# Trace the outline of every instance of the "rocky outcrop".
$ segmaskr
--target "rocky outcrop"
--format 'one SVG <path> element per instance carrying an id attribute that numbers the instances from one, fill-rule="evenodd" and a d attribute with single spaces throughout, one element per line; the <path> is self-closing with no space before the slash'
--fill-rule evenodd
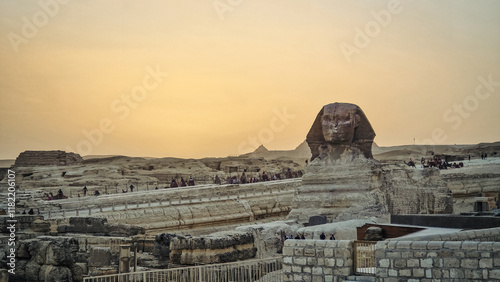
<path id="1" fill-rule="evenodd" d="M 223 263 L 254 258 L 257 250 L 254 246 L 254 238 L 251 232 L 231 231 L 215 233 L 201 237 L 185 237 L 179 236 L 172 238 L 170 245 L 170 259 L 172 263 L 185 265 L 206 264 Z"/>
<path id="2" fill-rule="evenodd" d="M 63 151 L 58 150 L 56 151 L 26 151 L 21 153 L 17 158 L 14 165 L 16 167 L 44 166 L 59 166 L 80 164 L 84 161 L 79 154 L 71 153 L 67 153 Z"/>

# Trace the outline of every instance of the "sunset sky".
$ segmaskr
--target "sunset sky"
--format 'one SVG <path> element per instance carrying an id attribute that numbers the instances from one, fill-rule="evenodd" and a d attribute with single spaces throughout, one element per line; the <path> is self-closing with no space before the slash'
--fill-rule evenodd
<path id="1" fill-rule="evenodd" d="M 382 1 L 214 0 L 140 1 L 0 0 L 0 159 L 15 158 L 24 150 L 71 150 L 82 155 L 117 155 L 163 157 L 201 157 L 234 155 L 253 151 L 260 143 L 273 150 L 293 149 L 302 142 L 322 105 L 334 102 L 347 102 L 360 105 L 377 133 L 375 141 L 379 146 L 410 144 L 467 144 L 500 141 L 500 1 Z"/>

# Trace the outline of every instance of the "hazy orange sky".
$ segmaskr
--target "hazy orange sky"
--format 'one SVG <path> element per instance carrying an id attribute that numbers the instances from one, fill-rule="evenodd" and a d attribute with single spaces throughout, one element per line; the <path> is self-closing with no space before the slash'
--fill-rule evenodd
<path id="1" fill-rule="evenodd" d="M 266 1 L 227 0 L 205 1 L 140 1 L 0 0 L 0 159 L 14 158 L 24 150 L 70 150 L 84 155 L 93 154 L 165 157 L 189 157 L 224 156 L 250 152 L 262 143 L 269 149 L 293 149 L 303 141 L 318 112 L 323 105 L 334 102 L 350 102 L 361 106 L 377 134 L 375 141 L 380 146 L 407 144 L 465 144 L 500 141 L 500 1 L 296 1 L 292 0 Z"/>

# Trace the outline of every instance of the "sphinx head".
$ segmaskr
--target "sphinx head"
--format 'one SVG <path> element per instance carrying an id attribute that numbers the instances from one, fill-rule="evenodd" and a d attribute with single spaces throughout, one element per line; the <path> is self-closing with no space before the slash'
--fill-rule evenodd
<path id="1" fill-rule="evenodd" d="M 366 158 L 372 158 L 371 149 L 375 133 L 369 122 L 361 109 L 357 105 L 346 103 L 332 103 L 324 106 L 318 114 L 315 121 L 308 134 L 306 140 L 311 148 L 312 156 L 312 160 L 319 156 L 319 147 L 328 145 L 333 146 L 358 147 Z"/>

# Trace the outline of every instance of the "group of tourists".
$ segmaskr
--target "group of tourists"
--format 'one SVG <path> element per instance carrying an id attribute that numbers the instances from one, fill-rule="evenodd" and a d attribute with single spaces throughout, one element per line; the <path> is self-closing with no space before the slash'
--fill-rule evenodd
<path id="1" fill-rule="evenodd" d="M 226 179 L 224 184 L 241 184 L 261 182 L 284 179 L 301 177 L 303 173 L 302 170 L 296 171 L 292 171 L 289 167 L 285 172 L 281 173 L 277 173 L 269 174 L 264 171 L 256 176 L 247 175 L 246 170 L 240 175 L 236 176 L 228 176 Z M 169 186 L 163 188 L 173 188 L 191 186 L 195 186 L 195 182 L 192 175 L 187 181 L 181 176 L 179 183 L 176 178 L 172 178 Z M 45 192 L 44 197 L 48 200 L 64 199 L 68 197 L 63 194 L 62 189 L 59 189 L 55 197 L 52 192 L 46 193 Z M 124 193 L 130 192 L 134 192 L 135 186 L 131 185 L 126 189 L 122 189 L 121 192 Z M 221 178 L 216 174 L 214 178 L 214 183 L 219 185 L 223 184 Z M 83 192 L 83 197 L 87 196 L 88 190 L 87 186 L 84 186 L 82 190 Z M 93 194 L 95 196 L 100 196 L 101 194 L 99 190 L 95 190 Z M 156 185 L 155 190 L 160 189 Z M 80 197 L 80 194 L 77 195 Z"/>
<path id="2" fill-rule="evenodd" d="M 27 211 L 23 210 L 22 214 L 26 214 L 33 215 L 35 214 L 33 207 L 32 209 L 31 207 L 27 213 L 25 212 Z M 40 212 L 38 208 L 37 210 L 37 214 L 40 215 Z"/>
<path id="3" fill-rule="evenodd" d="M 305 240 L 305 238 L 304 233 L 297 233 L 295 237 L 292 236 L 294 235 L 285 235 L 285 240 L 287 239 L 304 240 Z M 320 239 L 323 240 L 327 239 L 326 238 L 326 236 L 324 232 L 323 231 L 320 235 Z M 336 240 L 335 235 L 335 233 L 333 233 L 329 238 L 329 240 Z"/>
<path id="4" fill-rule="evenodd" d="M 44 193 L 44 197 L 48 200 L 53 200 L 64 199 L 68 198 L 68 197 L 64 195 L 63 191 L 60 188 L 55 196 L 54 196 L 52 192 L 46 193 Z"/>
<path id="5" fill-rule="evenodd" d="M 175 188 L 180 186 L 181 187 L 191 186 L 195 186 L 195 182 L 192 176 L 191 175 L 187 183 L 186 182 L 183 177 L 181 177 L 180 184 L 179 186 L 179 184 L 175 178 L 172 178 L 171 185 L 170 183 L 170 188 Z"/>
<path id="6" fill-rule="evenodd" d="M 247 175 L 246 169 L 242 174 L 238 176 L 228 176 L 226 179 L 225 184 L 240 184 L 253 183 L 285 179 L 302 177 L 303 172 L 301 170 L 297 171 L 293 171 L 289 168 L 286 172 L 282 173 L 275 173 L 269 174 L 264 171 L 255 176 Z M 214 179 L 214 184 L 221 184 L 221 180 L 217 174 Z"/>
<path id="7" fill-rule="evenodd" d="M 459 163 L 453 162 L 455 163 L 450 163 L 445 159 L 438 157 L 431 156 L 430 158 L 426 159 L 423 156 L 420 161 L 423 168 L 436 167 L 440 169 L 456 168 L 460 168 L 464 166 L 464 163 L 460 161 Z M 414 162 L 412 158 L 410 158 L 409 162 L 406 164 L 413 167 L 416 167 Z M 469 159 L 470 161 L 470 156 Z"/>

